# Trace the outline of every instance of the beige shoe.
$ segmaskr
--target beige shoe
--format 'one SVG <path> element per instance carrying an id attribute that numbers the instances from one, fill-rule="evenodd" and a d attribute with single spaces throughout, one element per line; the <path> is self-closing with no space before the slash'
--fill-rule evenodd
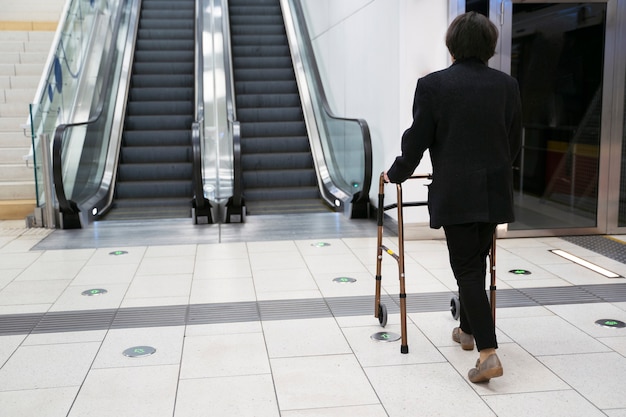
<path id="1" fill-rule="evenodd" d="M 492 378 L 499 377 L 503 375 L 503 368 L 501 363 L 497 355 L 494 353 L 489 355 L 487 359 L 481 363 L 479 359 L 477 362 L 475 368 L 469 370 L 468 375 L 469 380 L 474 383 L 488 382 Z"/>
<path id="2" fill-rule="evenodd" d="M 453 328 L 452 338 L 456 343 L 460 343 L 463 350 L 467 350 L 469 351 L 474 349 L 474 340 L 473 336 L 465 333 L 461 331 L 460 327 Z"/>

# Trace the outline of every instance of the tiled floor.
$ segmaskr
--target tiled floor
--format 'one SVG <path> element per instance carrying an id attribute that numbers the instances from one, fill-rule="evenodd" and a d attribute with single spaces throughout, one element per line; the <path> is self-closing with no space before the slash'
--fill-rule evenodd
<path id="1" fill-rule="evenodd" d="M 376 244 L 375 231 L 340 235 L 327 228 L 325 237 L 299 230 L 275 238 L 225 230 L 221 238 L 187 235 L 139 234 L 122 229 L 91 244 L 84 232 L 26 230 L 20 222 L 0 222 L 0 319 L 4 333 L 0 338 L 0 416 L 5 417 L 127 417 L 147 416 L 288 417 L 537 416 L 626 417 L 626 329 L 604 328 L 593 323 L 600 318 L 626 321 L 626 301 L 567 304 L 556 302 L 498 309 L 497 328 L 505 376 L 481 385 L 470 384 L 466 376 L 478 353 L 463 351 L 449 337 L 456 323 L 446 306 L 408 314 L 409 355 L 400 354 L 400 342 L 375 342 L 370 336 L 382 330 L 372 314 L 319 315 L 313 307 L 336 301 L 366 300 L 373 307 Z M 620 290 L 626 279 L 608 279 L 550 253 L 548 249 L 564 249 L 626 277 L 626 264 L 558 238 L 499 239 L 498 244 L 498 290 L 609 284 Z M 406 241 L 407 293 L 412 294 L 439 294 L 456 290 L 443 239 Z M 183 317 L 184 325 L 174 325 L 176 306 L 225 309 L 222 315 L 195 325 L 191 317 Z M 386 255 L 383 262 L 383 289 L 396 300 L 398 291 L 397 263 Z M 93 323 L 88 312 L 118 317 L 121 312 L 138 315 L 116 326 Z M 20 332 L 17 321 L 51 319 L 55 325 L 44 331 Z M 123 355 L 123 350 L 139 346 L 155 347 L 155 354 L 134 359 Z M 385 331 L 399 333 L 399 314 L 391 314 Z M 97 296 L 80 295 L 87 289 L 106 289 L 108 293 Z M 530 270 L 532 275 L 513 275 L 506 271 L 518 268 Z M 336 277 L 357 278 L 354 284 L 333 282 Z M 395 248 L 395 238 L 385 237 L 385 244 Z M 245 307 L 262 318 L 250 319 Z"/>

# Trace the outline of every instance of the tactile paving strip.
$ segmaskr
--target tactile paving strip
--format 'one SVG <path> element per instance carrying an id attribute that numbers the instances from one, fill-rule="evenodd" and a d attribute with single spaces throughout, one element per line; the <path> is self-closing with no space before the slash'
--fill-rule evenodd
<path id="1" fill-rule="evenodd" d="M 616 239 L 605 236 L 564 236 L 562 239 L 605 256 L 609 258 L 620 262 L 626 264 L 626 243 Z"/>
<path id="2" fill-rule="evenodd" d="M 6 335 L 79 331 L 128 328 L 174 326 L 255 321 L 264 320 L 277 320 L 374 315 L 374 296 L 356 296 L 354 297 L 341 297 L 285 300 L 269 300 L 256 302 L 222 303 L 97 310 L 88 310 L 0 316 L 0 336 Z M 548 305 L 611 302 L 626 302 L 626 283 L 560 287 L 513 289 L 497 290 L 497 308 L 503 308 Z M 444 311 L 449 310 L 453 292 L 407 294 L 407 313 L 413 313 Z M 382 295 L 381 301 L 387 308 L 389 314 L 399 313 L 399 296 Z"/>

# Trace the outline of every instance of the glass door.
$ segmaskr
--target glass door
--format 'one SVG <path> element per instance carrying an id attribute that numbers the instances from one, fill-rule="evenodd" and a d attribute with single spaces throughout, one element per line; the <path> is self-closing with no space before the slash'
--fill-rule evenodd
<path id="1" fill-rule="evenodd" d="M 472 10 L 487 15 L 501 30 L 496 56 L 490 60 L 489 65 L 510 74 L 518 80 L 523 104 L 523 149 L 515 163 L 516 222 L 508 224 L 506 235 L 511 237 L 526 236 L 605 233 L 624 233 L 626 225 L 626 152 L 624 131 L 625 107 L 624 87 L 626 75 L 625 65 L 626 0 L 599 0 L 586 2 L 521 0 L 455 0 L 450 2 L 451 16 Z"/>
<path id="2" fill-rule="evenodd" d="M 514 3 L 512 7 L 511 36 L 511 75 L 519 81 L 523 110 L 523 145 L 521 153 L 515 164 L 517 200 L 516 215 L 517 221 L 509 225 L 509 230 L 598 228 L 598 211 L 601 138 L 602 134 L 604 53 L 606 22 L 606 3 Z"/>

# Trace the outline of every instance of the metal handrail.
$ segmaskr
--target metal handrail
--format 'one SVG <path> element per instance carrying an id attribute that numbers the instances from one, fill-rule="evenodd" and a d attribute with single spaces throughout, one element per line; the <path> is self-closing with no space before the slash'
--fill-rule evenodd
<path id="1" fill-rule="evenodd" d="M 349 202 L 353 204 L 351 216 L 355 214 L 355 204 L 360 205 L 363 207 L 369 207 L 369 192 L 371 187 L 373 162 L 371 138 L 370 131 L 367 122 L 363 119 L 338 117 L 330 108 L 321 79 L 318 69 L 313 47 L 310 40 L 310 36 L 302 36 L 302 41 L 305 49 L 304 53 L 312 64 L 310 69 L 315 89 L 319 96 L 322 106 L 324 112 L 329 119 L 357 123 L 360 129 L 363 140 L 363 146 L 364 156 L 363 160 L 364 172 L 364 176 L 362 180 L 362 189 L 358 192 L 354 194 Z M 297 0 L 282 0 L 281 3 L 288 6 L 293 4 L 294 8 L 293 11 L 303 32 L 307 34 L 309 33 L 301 2 Z M 332 205 L 336 205 L 335 198 L 345 196 L 344 192 L 338 188 L 332 178 L 329 178 L 330 183 L 323 184 L 328 190 L 322 190 L 331 195 L 324 195 L 325 200 Z M 285 17 L 289 17 L 289 13 L 284 13 Z M 368 216 L 370 214 L 360 213 L 364 216 Z M 317 132 L 318 140 L 319 143 L 319 132 Z M 312 142 L 312 151 L 315 146 Z M 368 211 L 367 208 L 361 211 Z M 329 171 L 324 167 L 324 171 Z"/>
<path id="2" fill-rule="evenodd" d="M 99 120 L 103 112 L 105 102 L 104 95 L 100 96 L 95 112 L 88 120 L 80 122 L 61 124 L 56 127 L 53 139 L 52 152 L 52 173 L 55 192 L 59 207 L 60 212 L 66 214 L 77 214 L 79 210 L 77 203 L 68 199 L 66 193 L 63 181 L 62 152 L 63 146 L 63 139 L 66 129 L 93 124 Z M 112 81 L 111 75 L 114 70 L 111 62 L 116 48 L 110 48 L 108 54 L 105 59 L 106 65 L 106 72 L 102 78 L 105 80 L 102 91 L 109 91 Z M 111 41 L 112 45 L 116 43 L 123 12 L 119 12 L 116 18 L 112 32 L 116 35 Z M 122 6 L 119 10 L 123 10 Z"/>

